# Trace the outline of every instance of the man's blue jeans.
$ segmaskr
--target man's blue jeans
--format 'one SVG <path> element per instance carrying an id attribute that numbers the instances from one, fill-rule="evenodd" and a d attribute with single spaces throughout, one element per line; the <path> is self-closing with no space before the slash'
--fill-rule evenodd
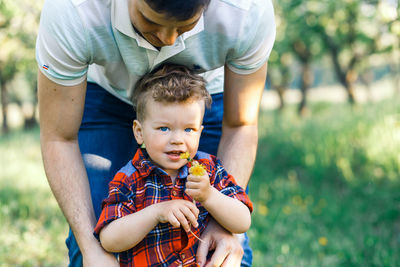
<path id="1" fill-rule="evenodd" d="M 108 184 L 112 179 L 117 171 L 127 163 L 133 156 L 137 148 L 137 144 L 132 131 L 132 123 L 135 118 L 135 113 L 133 107 L 118 99 L 96 84 L 92 83 L 88 83 L 86 96 L 84 113 L 78 137 L 80 149 L 88 175 L 93 205 L 96 217 L 97 219 L 101 212 L 101 201 L 108 196 Z M 221 134 L 223 110 L 223 94 L 212 95 L 213 101 L 211 109 L 206 110 L 203 123 L 204 127 L 200 141 L 199 150 L 203 151 L 216 155 Z M 82 266 L 82 256 L 74 236 L 70 230 L 66 243 L 69 250 L 70 266 L 75 267 Z M 245 252 L 242 262 L 242 266 L 251 266 L 252 260 L 252 252 L 249 246 L 247 235 L 243 244 Z"/>

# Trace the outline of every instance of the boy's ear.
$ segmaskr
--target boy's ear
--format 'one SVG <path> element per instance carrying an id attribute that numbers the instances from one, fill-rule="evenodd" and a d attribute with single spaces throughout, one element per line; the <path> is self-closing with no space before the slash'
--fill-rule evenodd
<path id="1" fill-rule="evenodd" d="M 201 125 L 199 133 L 201 134 L 203 129 L 205 128 L 203 127 L 205 126 Z"/>
<path id="2" fill-rule="evenodd" d="M 138 120 L 134 120 L 133 123 L 133 132 L 136 140 L 139 145 L 143 144 L 143 130 L 141 125 L 139 121 Z"/>

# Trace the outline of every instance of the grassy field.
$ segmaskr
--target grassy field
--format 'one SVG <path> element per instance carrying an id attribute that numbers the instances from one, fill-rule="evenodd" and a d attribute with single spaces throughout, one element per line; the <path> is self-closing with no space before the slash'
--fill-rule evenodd
<path id="1" fill-rule="evenodd" d="M 249 232 L 254 253 L 254 266 L 283 266 L 400 266 L 400 180 L 399 176 L 400 162 L 400 101 L 392 100 L 376 104 L 364 105 L 352 108 L 344 104 L 316 104 L 311 107 L 313 115 L 306 118 L 298 118 L 293 108 L 288 108 L 282 115 L 270 110 L 261 113 L 259 151 L 256 165 L 250 186 L 250 195 L 255 205 L 252 228 Z M 28 132 L 16 132 L 9 136 L 0 138 L 0 266 L 65 266 L 67 262 L 64 241 L 67 230 L 66 223 L 49 189 L 41 164 L 38 129 Z"/>

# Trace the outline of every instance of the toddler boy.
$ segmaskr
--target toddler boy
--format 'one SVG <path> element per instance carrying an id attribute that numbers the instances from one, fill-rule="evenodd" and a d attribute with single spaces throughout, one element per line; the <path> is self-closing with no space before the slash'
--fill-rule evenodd
<path id="1" fill-rule="evenodd" d="M 192 74 L 186 67 L 174 65 L 164 65 L 163 67 L 145 76 L 137 83 L 132 100 L 136 108 L 137 118 L 133 123 L 133 130 L 136 142 L 143 147 L 138 149 L 133 159 L 119 171 L 109 185 L 109 195 L 103 202 L 103 209 L 94 233 L 99 239 L 104 249 L 110 252 L 119 252 L 120 266 L 203 266 L 195 260 L 198 238 L 207 225 L 210 215 L 222 226 L 232 233 L 243 233 L 250 228 L 252 204 L 245 192 L 225 170 L 218 159 L 214 156 L 197 151 L 201 132 L 203 128 L 202 122 L 206 106 L 211 105 L 211 98 L 205 87 L 205 81 L 199 76 Z M 189 171 L 195 161 L 205 168 L 205 173 L 196 173 Z M 186 155 L 187 159 L 181 155 Z"/>

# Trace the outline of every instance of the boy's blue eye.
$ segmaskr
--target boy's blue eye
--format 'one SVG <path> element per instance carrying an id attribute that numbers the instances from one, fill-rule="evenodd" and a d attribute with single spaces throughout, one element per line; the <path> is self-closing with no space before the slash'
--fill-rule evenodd
<path id="1" fill-rule="evenodd" d="M 192 132 L 194 130 L 191 128 L 187 128 L 186 127 L 185 132 Z"/>
<path id="2" fill-rule="evenodd" d="M 164 132 L 167 131 L 168 131 L 168 127 L 160 127 L 159 129 Z"/>

